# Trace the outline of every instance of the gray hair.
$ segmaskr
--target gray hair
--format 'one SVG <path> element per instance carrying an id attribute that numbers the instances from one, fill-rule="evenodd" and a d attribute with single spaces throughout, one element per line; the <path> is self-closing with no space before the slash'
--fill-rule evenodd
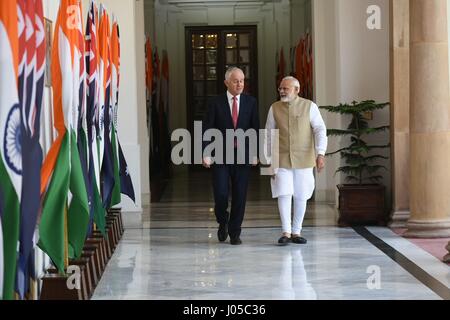
<path id="1" fill-rule="evenodd" d="M 299 80 L 294 77 L 291 76 L 287 76 L 283 78 L 282 81 L 286 80 L 288 81 L 292 81 L 294 85 L 294 87 L 295 87 L 299 89 L 300 89 L 300 84 Z"/>
<path id="2" fill-rule="evenodd" d="M 225 80 L 229 80 L 230 77 L 232 73 L 239 70 L 240 71 L 243 73 L 245 73 L 240 68 L 233 66 L 234 67 L 229 67 L 226 72 L 225 75 Z"/>

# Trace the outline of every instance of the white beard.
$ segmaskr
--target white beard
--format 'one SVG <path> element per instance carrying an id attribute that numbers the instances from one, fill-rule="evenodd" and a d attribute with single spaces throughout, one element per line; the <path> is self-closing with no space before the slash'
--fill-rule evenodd
<path id="1" fill-rule="evenodd" d="M 285 97 L 281 97 L 280 100 L 282 102 L 290 102 L 294 100 L 296 98 L 294 97 L 287 96 Z"/>

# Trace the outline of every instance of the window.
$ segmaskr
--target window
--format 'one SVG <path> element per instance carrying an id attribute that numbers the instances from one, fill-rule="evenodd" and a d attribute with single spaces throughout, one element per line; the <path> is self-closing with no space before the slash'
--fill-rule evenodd
<path id="1" fill-rule="evenodd" d="M 242 69 L 246 75 L 244 92 L 257 98 L 258 93 L 257 82 L 257 59 L 256 26 L 229 26 L 224 27 L 186 27 L 186 58 L 187 122 L 187 126 L 192 132 L 194 121 L 202 120 L 207 110 L 207 102 L 210 97 L 225 93 L 224 76 L 228 67 L 232 66 L 236 66 Z"/>

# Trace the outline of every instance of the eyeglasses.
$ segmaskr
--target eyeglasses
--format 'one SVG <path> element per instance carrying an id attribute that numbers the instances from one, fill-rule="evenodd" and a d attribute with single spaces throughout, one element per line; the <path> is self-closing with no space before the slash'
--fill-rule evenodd
<path id="1" fill-rule="evenodd" d="M 280 87 L 279 86 L 278 91 L 288 91 L 292 89 L 292 87 Z"/>

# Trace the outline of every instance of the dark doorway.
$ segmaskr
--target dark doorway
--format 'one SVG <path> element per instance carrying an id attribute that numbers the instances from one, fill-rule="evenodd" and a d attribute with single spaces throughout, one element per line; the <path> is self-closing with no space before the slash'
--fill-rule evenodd
<path id="1" fill-rule="evenodd" d="M 201 27 L 186 27 L 186 80 L 187 114 L 187 127 L 193 134 L 193 129 L 194 121 L 201 121 L 206 113 L 208 98 L 225 92 L 224 77 L 227 68 L 231 66 L 236 66 L 240 68 L 244 71 L 246 77 L 245 88 L 244 92 L 256 97 L 258 96 L 257 55 L 257 31 L 256 26 L 205 26 Z"/>

